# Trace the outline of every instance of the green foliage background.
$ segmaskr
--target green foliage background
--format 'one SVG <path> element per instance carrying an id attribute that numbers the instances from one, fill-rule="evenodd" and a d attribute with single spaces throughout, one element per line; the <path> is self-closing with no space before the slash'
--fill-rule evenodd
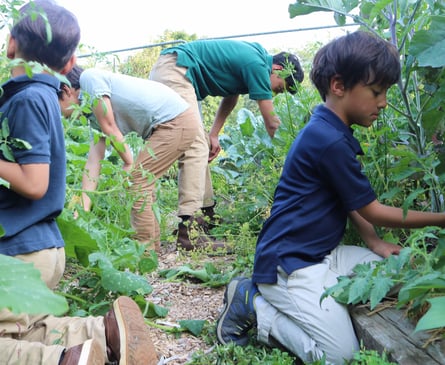
<path id="1" fill-rule="evenodd" d="M 357 129 L 355 133 L 364 148 L 363 166 L 381 201 L 390 205 L 419 210 L 444 211 L 443 187 L 445 168 L 445 152 L 443 145 L 445 126 L 445 61 L 443 43 L 445 36 L 445 11 L 443 1 L 394 1 L 301 0 L 289 5 L 289 16 L 296 17 L 318 11 L 330 12 L 340 26 L 349 18 L 362 27 L 396 44 L 402 55 L 403 74 L 399 84 L 392 88 L 388 96 L 389 106 L 380 120 L 369 130 Z M 90 113 L 87 106 L 75 111 L 73 119 L 64 120 L 68 163 L 66 208 L 59 218 L 59 225 L 65 237 L 68 259 L 66 280 L 60 285 L 60 292 L 68 298 L 70 315 L 104 314 L 112 299 L 121 294 L 130 295 L 142 305 L 148 318 L 166 315 L 166 309 L 145 301 L 144 297 L 151 292 L 149 274 L 158 270 L 157 255 L 133 240 L 129 212 L 134 198 L 128 192 L 129 177 L 121 170 L 119 156 L 111 149 L 102 163 L 102 173 L 97 192 L 91 193 L 94 206 L 92 212 L 84 212 L 80 205 L 81 181 L 91 134 L 85 114 Z M 313 107 L 321 101 L 307 77 L 295 96 L 285 94 L 274 97 L 274 104 L 282 124 L 273 141 L 268 137 L 255 103 L 244 96 L 223 129 L 220 139 L 223 151 L 211 165 L 217 201 L 217 212 L 225 221 L 213 230 L 214 235 L 234 244 L 235 252 L 231 263 L 214 261 L 210 265 L 204 252 L 191 255 L 190 264 L 161 274 L 174 279 L 193 276 L 202 280 L 203 285 L 218 286 L 226 284 L 235 274 L 251 275 L 256 238 L 263 222 L 267 217 L 284 160 L 291 143 L 309 118 Z M 358 267 L 356 278 L 343 278 L 325 293 L 345 303 L 369 302 L 376 306 L 395 282 L 401 285 L 399 304 L 407 308 L 418 321 L 418 330 L 445 327 L 445 282 L 443 231 L 433 227 L 413 231 L 380 229 L 379 233 L 389 241 L 401 243 L 407 248 L 396 263 L 392 258 L 381 263 L 381 270 Z M 146 77 L 162 48 L 175 41 L 191 41 L 199 37 L 169 30 L 158 40 L 159 46 L 147 48 L 123 61 L 117 56 L 96 53 L 91 57 L 78 59 L 84 67 L 99 66 L 135 76 Z M 175 240 L 177 193 L 177 168 L 173 167 L 158 183 L 158 201 L 154 208 L 160 220 L 162 240 L 169 243 Z M 234 363 L 234 358 L 259 359 L 265 363 L 292 363 L 285 353 L 263 349 L 257 344 L 246 349 L 218 346 L 216 356 L 222 364 Z M 308 76 L 312 57 L 321 44 L 311 44 L 304 49 L 289 50 L 299 55 Z M 210 127 L 219 98 L 207 98 L 203 104 L 204 124 Z M 12 19 L 17 16 L 16 10 L 22 1 L 9 0 L 0 4 L 4 19 Z M 3 55 L 0 59 L 0 77 L 3 82 L 9 77 L 10 62 Z M 127 140 L 136 155 L 142 142 L 131 134 Z M 344 242 L 361 244 L 353 229 L 348 231 Z M 197 356 L 191 363 L 200 364 L 210 360 L 216 353 Z M 358 357 L 366 358 L 379 356 L 363 351 Z M 0 276 L 7 275 L 1 264 Z M 0 27 L 7 27 L 11 24 L 6 20 Z M 208 341 L 215 341 L 211 333 Z M 366 280 L 370 285 L 359 285 Z M 8 138 L 5 131 L 1 139 Z M 74 220 L 74 212 L 80 215 Z"/>

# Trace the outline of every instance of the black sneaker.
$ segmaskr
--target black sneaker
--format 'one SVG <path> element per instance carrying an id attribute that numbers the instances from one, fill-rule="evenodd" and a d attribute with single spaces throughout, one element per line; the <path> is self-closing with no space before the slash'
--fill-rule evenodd
<path id="1" fill-rule="evenodd" d="M 217 327 L 216 332 L 218 341 L 222 344 L 227 344 L 231 342 L 241 346 L 247 345 L 249 341 L 248 331 L 256 324 L 256 316 L 254 308 L 254 297 L 259 294 L 258 290 L 249 278 L 238 277 L 231 280 L 226 288 L 224 296 L 224 306 L 217 323 Z"/>

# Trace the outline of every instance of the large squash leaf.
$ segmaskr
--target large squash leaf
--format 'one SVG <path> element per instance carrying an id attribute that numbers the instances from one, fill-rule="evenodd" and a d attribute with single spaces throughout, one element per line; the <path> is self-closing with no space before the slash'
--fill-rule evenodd
<path id="1" fill-rule="evenodd" d="M 0 308 L 6 308 L 15 313 L 42 314 L 47 314 L 60 315 L 68 311 L 68 305 L 65 298 L 56 294 L 46 286 L 46 284 L 41 280 L 40 273 L 31 263 L 26 263 L 23 261 L 10 256 L 0 255 Z"/>

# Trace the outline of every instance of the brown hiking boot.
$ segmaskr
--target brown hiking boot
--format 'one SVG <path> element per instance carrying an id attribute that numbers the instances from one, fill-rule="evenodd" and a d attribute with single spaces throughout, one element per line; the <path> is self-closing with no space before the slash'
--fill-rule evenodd
<path id="1" fill-rule="evenodd" d="M 79 345 L 66 349 L 61 358 L 60 365 L 104 365 L 106 360 L 105 359 L 104 349 L 101 347 L 100 343 L 93 339 L 90 339 Z"/>
<path id="2" fill-rule="evenodd" d="M 227 252 L 228 250 L 225 243 L 214 238 L 210 235 L 207 223 L 202 217 L 197 217 L 191 216 L 190 218 L 178 224 L 177 241 L 177 247 L 189 251 L 200 249 L 209 249 L 212 251 L 220 251 L 224 250 Z"/>
<path id="3" fill-rule="evenodd" d="M 222 223 L 223 223 L 223 219 L 215 212 L 214 208 L 217 204 L 215 202 L 212 206 L 204 207 L 200 208 L 203 215 L 204 220 L 207 226 L 208 230 L 210 230 L 216 227 Z M 205 232 L 208 233 L 210 232 Z"/>
<path id="4" fill-rule="evenodd" d="M 138 305 L 129 297 L 122 296 L 113 302 L 113 308 L 104 316 L 105 331 L 108 357 L 110 361 L 115 361 L 120 365 L 156 365 L 158 362 L 158 357 L 151 339 L 148 329 Z"/>

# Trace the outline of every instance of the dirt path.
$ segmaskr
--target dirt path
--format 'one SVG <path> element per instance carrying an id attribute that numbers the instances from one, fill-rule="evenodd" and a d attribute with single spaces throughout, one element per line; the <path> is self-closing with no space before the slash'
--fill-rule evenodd
<path id="1" fill-rule="evenodd" d="M 172 326 L 178 325 L 178 321 L 183 320 L 205 320 L 210 323 L 214 323 L 218 316 L 222 306 L 225 287 L 217 288 L 208 288 L 198 283 L 194 283 L 188 280 L 177 282 L 169 282 L 162 278 L 155 271 L 150 279 L 150 283 L 153 287 L 153 291 L 147 299 L 158 305 L 169 309 L 169 313 L 165 318 L 157 319 L 156 322 L 163 325 Z M 167 364 L 172 365 L 185 364 L 191 357 L 194 352 L 198 350 L 209 351 L 212 346 L 207 345 L 202 339 L 198 338 L 187 332 L 183 332 L 179 334 L 172 334 L 156 328 L 151 328 L 152 338 L 161 360 L 160 364 Z M 161 252 L 158 254 L 159 264 L 159 270 L 177 267 L 184 264 L 184 257 L 168 248 L 161 248 Z M 204 261 L 211 261 L 211 258 L 205 256 Z"/>

